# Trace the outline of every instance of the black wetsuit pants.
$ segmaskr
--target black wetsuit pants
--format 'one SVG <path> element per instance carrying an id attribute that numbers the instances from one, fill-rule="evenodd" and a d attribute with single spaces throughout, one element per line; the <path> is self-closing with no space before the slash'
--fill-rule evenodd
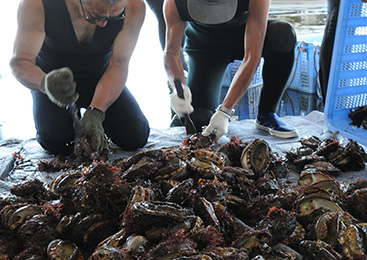
<path id="1" fill-rule="evenodd" d="M 124 150 L 134 150 L 142 147 L 146 144 L 150 131 L 148 122 L 141 110 L 135 99 L 126 87 L 116 101 L 106 110 L 105 118 L 103 125 L 106 135 L 111 138 L 112 142 Z M 32 91 L 33 103 L 33 113 L 37 135 L 37 140 L 43 148 L 55 155 L 62 154 L 70 154 L 73 150 L 73 144 L 74 137 L 73 124 L 70 112 L 65 109 L 59 107 L 50 101 L 46 95 L 38 91 Z M 80 96 L 77 102 L 77 107 L 88 107 L 91 101 L 94 92 L 94 88 L 86 89 L 81 89 L 77 89 Z"/>
<path id="2" fill-rule="evenodd" d="M 201 109 L 214 111 L 219 104 L 223 76 L 228 64 L 234 60 L 242 60 L 244 56 L 244 36 L 245 26 L 238 27 L 230 30 L 222 31 L 216 35 L 212 34 L 210 39 L 202 36 L 203 34 L 199 32 L 190 24 L 186 30 L 186 44 L 185 49 L 189 57 L 189 70 L 187 84 L 190 88 L 192 92 L 192 103 L 195 110 Z M 263 74 L 263 84 L 258 108 L 264 112 L 276 112 L 294 63 L 296 41 L 296 34 L 292 26 L 285 21 L 269 21 L 262 54 L 264 59 Z"/>
<path id="3" fill-rule="evenodd" d="M 331 62 L 334 44 L 337 22 L 339 10 L 340 0 L 327 0 L 328 7 L 328 11 L 325 29 L 324 28 L 324 33 L 321 47 L 320 52 L 320 57 L 319 62 L 320 66 L 319 73 L 319 77 L 322 94 L 324 105 L 325 103 L 327 90 L 330 71 Z"/>

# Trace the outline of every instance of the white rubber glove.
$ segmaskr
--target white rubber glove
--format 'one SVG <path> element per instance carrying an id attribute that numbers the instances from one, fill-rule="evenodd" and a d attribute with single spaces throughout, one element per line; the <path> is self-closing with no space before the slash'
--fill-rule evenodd
<path id="1" fill-rule="evenodd" d="M 230 116 L 227 114 L 218 109 L 216 111 L 211 118 L 209 124 L 205 129 L 202 134 L 203 136 L 207 136 L 211 134 L 214 130 L 215 131 L 216 139 L 217 140 L 223 135 L 227 133 L 228 131 L 228 124 Z"/>
<path id="2" fill-rule="evenodd" d="M 192 99 L 192 95 L 190 90 L 189 87 L 184 84 L 181 84 L 183 89 L 184 98 L 183 99 L 178 96 L 177 91 L 173 86 L 173 91 L 171 95 L 170 94 L 171 102 L 171 107 L 174 111 L 179 117 L 183 117 L 185 113 L 186 114 L 191 114 L 194 110 L 193 106 L 191 104 Z"/>

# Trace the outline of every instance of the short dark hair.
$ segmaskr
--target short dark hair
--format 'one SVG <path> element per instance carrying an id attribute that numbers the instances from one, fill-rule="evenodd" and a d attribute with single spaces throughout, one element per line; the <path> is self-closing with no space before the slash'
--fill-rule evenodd
<path id="1" fill-rule="evenodd" d="M 115 5 L 121 2 L 123 0 L 102 0 L 102 2 L 103 2 L 110 6 Z M 85 2 L 89 2 L 91 0 L 81 0 Z"/>
<path id="2" fill-rule="evenodd" d="M 115 5 L 121 2 L 123 0 L 102 0 L 103 2 L 109 5 Z"/>

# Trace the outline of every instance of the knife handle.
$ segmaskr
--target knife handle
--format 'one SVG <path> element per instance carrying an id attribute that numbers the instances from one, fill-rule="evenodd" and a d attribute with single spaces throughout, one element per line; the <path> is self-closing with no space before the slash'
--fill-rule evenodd
<path id="1" fill-rule="evenodd" d="M 181 81 L 180 79 L 174 79 L 174 82 L 177 93 L 179 98 L 184 99 L 184 95 Z"/>

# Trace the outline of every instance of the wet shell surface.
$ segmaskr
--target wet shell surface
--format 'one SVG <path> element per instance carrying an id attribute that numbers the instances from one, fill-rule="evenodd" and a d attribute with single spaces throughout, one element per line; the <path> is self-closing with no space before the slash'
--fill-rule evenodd
<path id="1" fill-rule="evenodd" d="M 297 212 L 303 216 L 308 215 L 310 215 L 314 210 L 322 208 L 328 211 L 335 212 L 343 212 L 342 208 L 336 203 L 334 202 L 323 193 L 313 193 L 308 195 L 307 195 L 300 198 L 296 204 L 295 208 L 296 212 Z"/>
<path id="2" fill-rule="evenodd" d="M 221 171 L 224 167 L 224 163 L 222 159 L 216 153 L 203 150 L 198 150 L 191 152 L 188 157 L 189 161 L 188 167 L 189 166 L 192 170 L 203 173 L 216 173 Z"/>
<path id="3" fill-rule="evenodd" d="M 59 239 L 57 239 L 50 242 L 47 249 L 47 252 L 49 259 L 58 259 L 67 259 L 84 260 L 84 259 L 81 252 L 77 246 L 76 245 L 76 244 L 70 241 L 66 241 Z"/>
<path id="4" fill-rule="evenodd" d="M 244 148 L 244 149 L 241 155 L 241 164 L 244 169 L 251 170 L 256 174 L 260 173 L 264 173 L 267 169 L 269 167 L 271 159 L 271 150 L 268 144 L 265 140 L 260 139 L 256 139 L 252 141 Z"/>

